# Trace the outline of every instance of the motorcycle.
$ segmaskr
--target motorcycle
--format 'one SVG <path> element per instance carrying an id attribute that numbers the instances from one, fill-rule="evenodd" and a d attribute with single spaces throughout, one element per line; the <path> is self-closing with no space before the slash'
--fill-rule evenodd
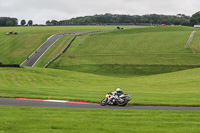
<path id="1" fill-rule="evenodd" d="M 133 95 L 129 94 L 122 94 L 122 95 L 118 97 L 119 96 L 114 95 L 111 93 L 107 93 L 106 96 L 107 97 L 103 99 L 100 103 L 101 106 L 112 105 L 116 105 L 123 106 L 127 105 L 127 104 L 131 99 L 129 98 Z M 108 99 L 111 98 L 111 99 L 108 103 Z"/>

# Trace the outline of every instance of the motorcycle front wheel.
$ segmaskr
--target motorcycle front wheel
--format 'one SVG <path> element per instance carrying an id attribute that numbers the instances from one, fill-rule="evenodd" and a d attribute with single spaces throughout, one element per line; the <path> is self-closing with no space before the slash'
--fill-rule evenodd
<path id="1" fill-rule="evenodd" d="M 107 103 L 108 99 L 106 98 L 104 98 L 100 103 L 101 106 L 105 106 Z"/>

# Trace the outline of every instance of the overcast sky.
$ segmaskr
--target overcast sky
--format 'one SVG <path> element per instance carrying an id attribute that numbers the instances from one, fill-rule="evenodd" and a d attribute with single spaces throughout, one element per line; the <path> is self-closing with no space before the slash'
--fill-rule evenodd
<path id="1" fill-rule="evenodd" d="M 175 15 L 180 13 L 185 14 L 190 16 L 196 12 L 200 11 L 200 0 L 0 0 L 0 17 L 14 17 L 18 18 L 20 24 L 21 19 L 29 20 L 33 20 L 33 24 L 44 24 L 48 20 L 64 20 L 69 19 L 74 17 L 90 15 L 110 13 L 115 14 L 120 14 L 141 15 L 150 14 L 157 13 L 155 14 Z"/>

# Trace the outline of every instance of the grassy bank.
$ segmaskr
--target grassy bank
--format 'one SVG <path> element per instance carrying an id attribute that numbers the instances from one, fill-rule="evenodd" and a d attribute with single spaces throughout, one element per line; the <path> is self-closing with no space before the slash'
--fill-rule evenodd
<path id="1" fill-rule="evenodd" d="M 193 28 L 183 27 L 147 27 L 149 28 L 135 29 L 131 29 L 123 30 L 115 32 L 98 34 L 93 34 L 92 36 L 78 37 L 76 42 L 75 41 L 70 48 L 55 64 L 59 64 L 63 66 L 71 65 L 90 64 L 163 64 L 167 65 L 171 64 L 178 65 L 194 65 L 200 63 L 198 59 L 200 57 L 199 53 L 193 54 L 191 49 L 185 49 L 184 47 L 189 37 L 190 33 L 194 30 Z M 51 67 L 54 68 L 53 64 Z"/>
<path id="2" fill-rule="evenodd" d="M 126 77 L 118 75 L 119 76 L 104 76 L 64 70 L 50 69 L 28 68 L 0 68 L 0 97 L 15 97 L 38 98 L 42 98 L 46 99 L 50 94 L 52 99 L 57 99 L 74 100 L 81 101 L 98 102 L 102 100 L 107 92 L 113 91 L 118 87 L 122 88 L 125 93 L 130 93 L 133 95 L 132 100 L 129 104 L 151 105 L 190 106 L 200 106 L 200 91 L 197 86 L 200 86 L 199 68 L 163 74 L 144 76 L 130 76 Z"/>
<path id="3" fill-rule="evenodd" d="M 104 75 L 137 75 L 147 75 L 165 73 L 194 68 L 200 64 L 199 60 L 200 56 L 199 52 L 199 38 L 198 40 L 199 31 L 197 31 L 191 44 L 189 48 L 185 49 L 184 47 L 192 31 L 196 29 L 188 27 L 145 27 L 147 28 L 119 30 L 115 32 L 96 34 L 89 35 L 78 37 L 76 39 L 67 51 L 60 57 L 47 67 L 51 68 L 62 69 L 66 70 L 83 72 Z M 196 49 L 196 54 L 192 53 L 192 49 Z"/>
<path id="4" fill-rule="evenodd" d="M 183 70 L 195 68 L 199 68 L 200 66 L 200 65 L 158 65 L 160 64 L 154 65 L 145 65 L 119 64 L 95 64 L 97 65 L 92 64 L 88 64 L 74 65 L 64 66 L 57 64 L 54 67 L 54 68 L 59 69 L 73 71 L 88 73 L 100 75 L 113 76 L 135 76 L 139 76 L 144 75 L 142 76 L 149 75 L 153 75 L 157 74 L 174 72 Z"/>
<path id="5" fill-rule="evenodd" d="M 63 133 L 67 132 L 74 133 L 92 133 L 96 132 L 101 133 L 119 133 L 117 132 L 124 133 L 130 132 L 139 133 L 180 133 L 184 132 L 187 133 L 196 132 L 200 132 L 200 116 L 199 111 L 153 111 L 131 110 L 103 110 L 81 109 L 64 109 L 44 108 L 10 107 L 6 107 L 0 106 L 0 132 L 5 133 L 3 132 L 9 133 L 13 132 L 18 133 L 23 133 L 30 132 L 28 133 L 43 132 L 59 132 Z"/>
<path id="6" fill-rule="evenodd" d="M 0 27 L 0 32 L 1 30 L 0 37 L 0 61 L 4 63 L 5 64 L 20 64 L 34 51 L 48 39 L 51 35 L 59 33 L 78 32 L 98 31 L 99 30 L 108 30 L 115 29 L 115 26 L 66 26 L 45 26 L 39 27 Z M 8 33 L 10 31 L 14 31 L 19 33 L 16 35 L 6 35 L 7 31 Z"/>

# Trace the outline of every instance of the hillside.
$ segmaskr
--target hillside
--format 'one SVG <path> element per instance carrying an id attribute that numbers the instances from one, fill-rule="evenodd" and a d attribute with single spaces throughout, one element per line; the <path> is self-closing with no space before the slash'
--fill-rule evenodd
<path id="1" fill-rule="evenodd" d="M 200 54 L 197 52 L 200 51 L 199 46 L 200 39 L 193 39 L 191 47 L 195 47 L 196 53 L 197 54 L 193 54 L 191 48 L 185 49 L 184 47 L 192 31 L 196 29 L 189 27 L 147 27 L 145 28 L 134 28 L 130 29 L 120 30 L 116 32 L 96 34 L 79 37 L 75 41 L 64 55 L 63 55 L 49 66 L 50 68 L 65 69 L 69 70 L 86 72 L 100 74 L 121 74 L 123 73 L 128 74 L 137 75 L 136 69 L 144 72 L 138 73 L 143 75 L 150 74 L 155 74 L 159 73 L 175 71 L 180 70 L 197 67 L 200 63 L 199 60 Z M 195 37 L 196 38 L 198 37 L 199 31 L 197 31 Z M 142 67 L 142 70 L 137 69 Z"/>
<path id="2" fill-rule="evenodd" d="M 0 62 L 4 63 L 5 64 L 20 64 L 34 51 L 48 39 L 51 35 L 59 33 L 76 32 L 84 32 L 93 31 L 104 30 L 108 30 L 116 28 L 117 27 L 109 26 L 60 26 L 53 26 L 33 27 L 29 27 L 25 26 L 27 27 L 0 27 Z M 19 33 L 16 35 L 6 35 L 7 31 L 8 33 L 10 31 L 14 31 Z"/>

